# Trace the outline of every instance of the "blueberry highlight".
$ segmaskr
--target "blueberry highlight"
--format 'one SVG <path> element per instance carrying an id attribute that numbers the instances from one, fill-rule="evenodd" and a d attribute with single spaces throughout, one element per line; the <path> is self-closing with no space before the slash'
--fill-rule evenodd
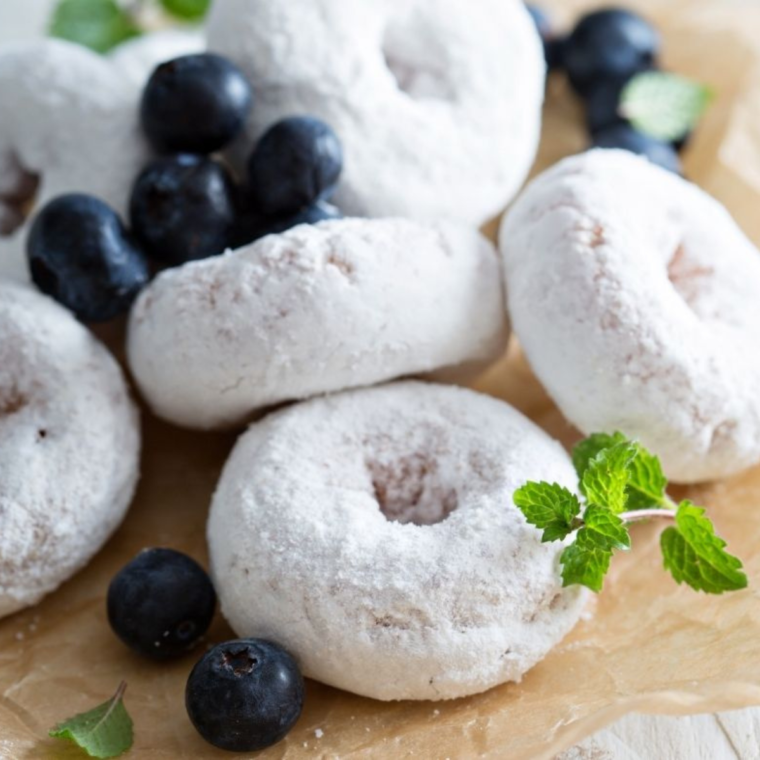
<path id="1" fill-rule="evenodd" d="M 623 83 L 639 72 L 655 68 L 660 48 L 660 36 L 656 29 L 642 17 L 628 10 L 611 8 L 592 12 L 581 19 L 565 42 L 563 53 L 563 62 L 572 85 L 578 93 L 584 95 L 602 80 L 613 80 Z"/>
<path id="2" fill-rule="evenodd" d="M 271 127 L 261 138 L 249 160 L 248 171 L 251 200 L 258 213 L 271 216 L 293 213 L 330 197 L 339 179 L 343 166 L 343 152 L 341 142 L 330 126 L 318 119 L 304 116 L 285 118 Z"/>
<path id="3" fill-rule="evenodd" d="M 599 148 L 616 149 L 623 149 L 648 158 L 652 163 L 677 174 L 682 174 L 682 168 L 677 152 L 673 146 L 637 131 L 627 124 L 613 126 L 596 133 L 593 138 L 593 146 Z"/>
<path id="4" fill-rule="evenodd" d="M 110 626 L 124 644 L 139 654 L 158 660 L 164 660 L 181 656 L 194 648 L 205 634 L 212 620 L 216 604 L 216 595 L 208 574 L 195 560 L 180 552 L 165 548 L 151 548 L 143 551 L 119 571 L 110 584 L 107 597 L 107 611 Z"/>
<path id="5" fill-rule="evenodd" d="M 251 87 L 243 72 L 227 58 L 211 53 L 184 56 L 159 65 L 151 76 L 143 93 L 141 104 L 141 119 L 143 130 L 155 149 L 161 152 L 212 153 L 225 147 L 242 131 L 253 104 L 253 95 Z"/>
<path id="6" fill-rule="evenodd" d="M 138 178 L 133 189 L 130 205 L 131 223 L 135 234 L 151 258 L 173 266 L 223 253 L 230 244 L 236 218 L 236 189 L 232 178 L 224 167 L 213 159 L 197 155 L 181 154 L 156 160 L 145 169 Z"/>
<path id="7" fill-rule="evenodd" d="M 126 312 L 150 276 L 147 259 L 114 210 L 97 198 L 82 194 L 67 194 L 52 200 L 36 215 L 27 242 L 27 254 L 33 281 L 42 292 L 51 296 L 69 309 L 83 322 L 105 322 Z"/>
<path id="8" fill-rule="evenodd" d="M 240 752 L 252 752 L 264 749 L 282 740 L 294 726 L 301 714 L 304 700 L 304 682 L 297 665 L 291 655 L 275 644 L 263 640 L 243 639 L 223 643 L 213 648 L 196 664 L 189 677 L 186 688 L 186 708 L 191 721 L 202 737 L 211 744 L 222 749 Z"/>

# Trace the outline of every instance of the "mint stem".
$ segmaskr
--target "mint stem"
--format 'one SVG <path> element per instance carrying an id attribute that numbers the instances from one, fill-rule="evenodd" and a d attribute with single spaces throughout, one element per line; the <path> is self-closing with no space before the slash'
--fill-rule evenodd
<path id="1" fill-rule="evenodd" d="M 621 513 L 617 516 L 625 522 L 629 523 L 652 518 L 660 518 L 675 519 L 675 511 L 671 509 L 659 508 L 650 509 L 636 510 Z"/>

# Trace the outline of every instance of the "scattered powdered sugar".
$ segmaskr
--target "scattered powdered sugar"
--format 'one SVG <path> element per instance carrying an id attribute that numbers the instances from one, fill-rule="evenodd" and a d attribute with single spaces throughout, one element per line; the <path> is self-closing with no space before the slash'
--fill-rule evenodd
<path id="1" fill-rule="evenodd" d="M 298 657 L 306 675 L 347 690 L 379 699 L 447 699 L 481 691 L 508 680 L 517 680 L 574 626 L 587 595 L 577 588 L 563 590 L 556 568 L 561 544 L 545 544 L 512 503 L 512 492 L 528 480 L 550 480 L 572 488 L 577 480 L 566 452 L 537 427 L 504 402 L 456 387 L 404 382 L 316 399 L 268 416 L 241 437 L 226 465 L 213 502 L 208 531 L 212 570 L 224 613 L 239 635 L 275 638 Z M 436 499 L 446 500 L 447 510 L 433 510 Z M 394 491 L 393 511 L 388 510 L 387 494 Z"/>
<path id="2" fill-rule="evenodd" d="M 320 740 L 324 735 L 323 729 L 317 728 L 314 733 L 315 733 L 315 737 Z"/>

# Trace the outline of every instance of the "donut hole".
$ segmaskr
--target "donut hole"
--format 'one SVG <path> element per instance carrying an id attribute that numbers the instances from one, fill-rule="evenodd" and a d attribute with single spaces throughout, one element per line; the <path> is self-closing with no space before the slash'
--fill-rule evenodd
<path id="1" fill-rule="evenodd" d="M 380 510 L 387 520 L 404 524 L 431 525 L 444 521 L 458 507 L 458 497 L 455 489 L 445 484 L 441 475 L 438 461 L 430 454 L 417 452 L 388 461 L 371 460 L 367 462 L 374 495 Z"/>
<path id="2" fill-rule="evenodd" d="M 702 293 L 707 280 L 715 274 L 712 268 L 703 266 L 692 258 L 684 245 L 680 244 L 676 249 L 669 262 L 667 268 L 668 279 L 677 293 L 690 308 L 694 308 Z"/>
<path id="3" fill-rule="evenodd" d="M 455 95 L 454 89 L 449 77 L 445 51 L 435 39 L 429 26 L 421 24 L 421 20 L 415 18 L 399 20 L 390 24 L 386 29 L 382 45 L 382 51 L 386 66 L 393 77 L 399 90 L 415 100 L 425 100 L 429 99 L 448 101 L 453 99 Z"/>
<path id="4" fill-rule="evenodd" d="M 24 168 L 16 157 L 12 156 L 7 167 L 3 166 L 2 186 L 0 184 L 0 237 L 7 237 L 13 235 L 24 223 L 30 215 L 34 207 L 40 184 L 40 176 Z"/>

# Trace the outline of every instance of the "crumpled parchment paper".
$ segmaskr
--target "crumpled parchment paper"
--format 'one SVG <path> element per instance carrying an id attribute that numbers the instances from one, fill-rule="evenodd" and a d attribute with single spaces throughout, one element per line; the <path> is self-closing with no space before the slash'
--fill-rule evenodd
<path id="1" fill-rule="evenodd" d="M 724 482 L 685 491 L 695 502 L 708 506 L 732 550 L 744 559 L 751 582 L 749 590 L 715 599 L 676 586 L 661 568 L 655 526 L 636 526 L 634 551 L 618 557 L 593 619 L 585 621 L 520 684 L 506 685 L 476 697 L 447 703 L 381 704 L 309 682 L 305 713 L 286 741 L 259 756 L 268 758 L 401 757 L 442 758 L 547 758 L 628 711 L 675 713 L 721 710 L 760 703 L 760 468 Z M 132 758 L 229 758 L 205 744 L 192 729 L 183 706 L 184 685 L 194 657 L 166 665 L 147 663 L 127 651 L 108 630 L 103 600 L 110 578 L 135 552 L 148 545 L 169 545 L 205 560 L 204 523 L 210 496 L 234 436 L 184 433 L 145 416 L 144 477 L 128 521 L 88 568 L 37 607 L 0 622 L 0 758 L 76 758 L 78 750 L 45 737 L 54 723 L 109 698 L 122 678 L 130 683 L 125 700 L 137 726 Z M 658 22 L 665 37 L 666 65 L 713 86 L 718 96 L 686 155 L 686 173 L 727 205 L 746 232 L 760 245 L 760 3 L 755 0 L 640 0 L 634 4 Z M 516 346 L 476 386 L 511 402 L 568 444 L 576 436 L 539 387 Z M 580 107 L 560 79 L 550 82 L 539 169 L 586 145 Z M 546 2 L 567 21 L 591 3 L 584 0 Z M 218 618 L 208 638 L 215 643 L 232 634 Z"/>

